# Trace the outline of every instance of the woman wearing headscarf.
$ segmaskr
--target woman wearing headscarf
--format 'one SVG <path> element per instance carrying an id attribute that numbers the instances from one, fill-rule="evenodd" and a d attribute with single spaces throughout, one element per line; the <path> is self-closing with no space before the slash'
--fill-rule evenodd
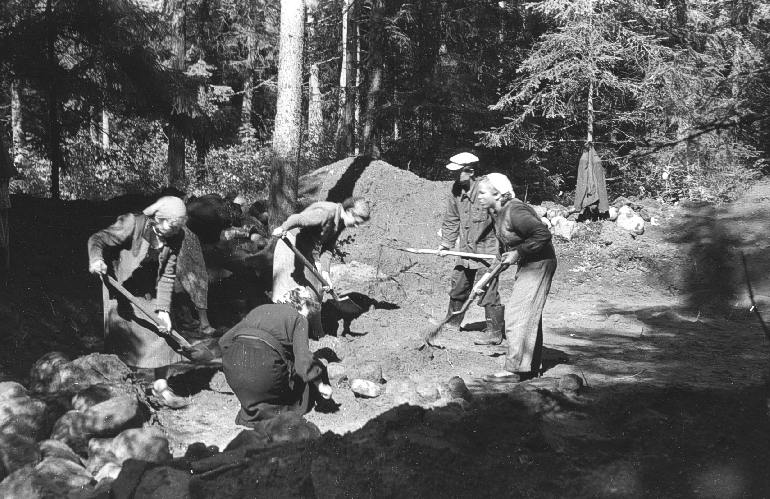
<path id="1" fill-rule="evenodd" d="M 251 426 L 284 413 L 305 414 L 311 407 L 309 384 L 315 384 L 321 397 L 331 398 L 332 388 L 321 381 L 324 366 L 314 359 L 308 345 L 308 315 L 319 310 L 320 304 L 306 287 L 297 287 L 288 292 L 288 303 L 262 305 L 254 309 L 239 323 L 227 332 L 219 341 L 223 354 L 223 370 L 227 381 L 242 405 L 236 419 L 236 425 Z"/>
<path id="2" fill-rule="evenodd" d="M 368 202 L 358 197 L 351 197 L 340 203 L 322 201 L 313 203 L 300 213 L 289 216 L 285 222 L 274 230 L 272 236 L 277 237 L 286 236 L 311 264 L 314 264 L 326 281 L 331 287 L 332 283 L 329 275 L 332 255 L 339 237 L 345 228 L 358 226 L 370 219 L 370 208 Z M 324 286 L 302 263 L 283 241 L 279 239 L 276 244 L 273 260 L 273 277 L 272 298 L 273 302 L 286 301 L 287 292 L 299 286 L 309 287 L 315 294 L 319 303 L 323 298 Z M 309 318 L 311 325 L 311 337 L 318 337 L 322 335 L 320 316 L 319 312 L 311 314 Z"/>
<path id="3" fill-rule="evenodd" d="M 496 234 L 501 246 L 501 261 L 506 267 L 518 263 L 512 292 L 505 304 L 505 329 L 508 342 L 508 348 L 503 371 L 483 377 L 486 382 L 517 382 L 536 376 L 540 369 L 543 342 L 542 315 L 557 263 L 549 229 L 543 224 L 532 207 L 516 198 L 511 183 L 505 175 L 493 173 L 482 178 L 479 188 L 478 200 L 494 217 Z"/>
<path id="4" fill-rule="evenodd" d="M 120 216 L 114 224 L 93 234 L 88 240 L 89 272 L 99 275 L 110 274 L 140 301 L 155 311 L 162 324 L 156 325 L 150 322 L 121 295 L 103 286 L 105 348 L 107 352 L 116 354 L 127 365 L 146 374 L 150 370 L 154 379 L 153 390 L 160 402 L 172 407 L 184 405 L 184 400 L 172 393 L 165 380 L 168 366 L 185 359 L 160 333 L 172 329 L 172 301 L 175 285 L 185 290 L 198 309 L 202 325 L 209 325 L 206 315 L 208 279 L 199 242 L 196 237 L 185 225 L 187 216 L 185 204 L 179 197 L 164 196 L 138 214 L 131 213 Z"/>

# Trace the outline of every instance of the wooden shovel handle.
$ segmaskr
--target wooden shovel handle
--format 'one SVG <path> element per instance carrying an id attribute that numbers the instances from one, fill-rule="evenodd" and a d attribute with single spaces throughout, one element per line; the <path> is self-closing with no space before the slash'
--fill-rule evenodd
<path id="1" fill-rule="evenodd" d="M 157 327 L 161 324 L 160 319 L 153 310 L 140 301 L 114 278 L 108 275 L 104 275 L 103 279 L 110 284 L 110 286 L 116 290 L 122 295 L 133 305 L 153 322 Z M 191 349 L 192 345 L 182 336 L 171 328 L 167 333 L 184 349 Z M 158 335 L 166 335 L 158 331 Z"/>
<path id="2" fill-rule="evenodd" d="M 317 269 L 314 264 L 309 261 L 295 246 L 288 238 L 285 234 L 280 237 L 284 243 L 297 257 L 303 264 L 328 290 L 332 297 L 336 301 L 341 301 L 343 300 L 330 285 L 323 276 Z"/>

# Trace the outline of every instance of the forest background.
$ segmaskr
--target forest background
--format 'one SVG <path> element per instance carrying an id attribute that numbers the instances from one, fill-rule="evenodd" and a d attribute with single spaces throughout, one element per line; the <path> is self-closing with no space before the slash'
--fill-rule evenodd
<path id="1" fill-rule="evenodd" d="M 521 196 L 535 202 L 549 198 L 568 204 L 575 185 L 578 160 L 586 140 L 593 142 L 604 162 L 611 194 L 652 196 L 671 203 L 680 199 L 723 200 L 768 170 L 770 103 L 770 5 L 752 0 L 547 0 L 536 2 L 468 0 L 281 0 L 5 0 L 0 7 L 0 129 L 19 173 L 10 185 L 11 192 L 68 199 L 104 199 L 124 194 L 155 192 L 167 185 L 191 193 L 240 194 L 251 200 L 263 197 L 289 159 L 290 178 L 351 154 L 378 157 L 432 180 L 450 178 L 443 166 L 457 151 L 474 150 L 489 169 L 509 174 Z"/>

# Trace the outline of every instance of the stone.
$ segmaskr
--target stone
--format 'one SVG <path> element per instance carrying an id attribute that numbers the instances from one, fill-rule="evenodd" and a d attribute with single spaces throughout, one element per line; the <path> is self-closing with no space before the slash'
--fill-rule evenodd
<path id="1" fill-rule="evenodd" d="M 129 429 L 122 432 L 112 441 L 111 450 L 116 457 L 118 463 L 122 464 L 128 459 L 135 459 L 162 464 L 170 462 L 172 458 L 169 448 L 169 442 L 161 430 L 155 427 Z"/>
<path id="2" fill-rule="evenodd" d="M 112 398 L 91 407 L 84 412 L 86 418 L 89 426 L 88 427 L 94 436 L 112 436 L 127 428 L 141 425 L 141 418 L 138 400 L 135 395 L 126 395 L 118 397 Z"/>
<path id="3" fill-rule="evenodd" d="M 4 498 L 25 499 L 37 499 L 43 497 L 41 488 L 35 482 L 35 471 L 33 465 L 27 465 L 17 469 L 2 480 L 0 484 L 0 497 Z"/>
<path id="4" fill-rule="evenodd" d="M 0 434 L 0 479 L 4 478 L 15 471 L 29 465 L 35 466 L 41 459 L 41 454 L 34 439 L 28 436 L 21 434 Z"/>
<path id="5" fill-rule="evenodd" d="M 341 379 L 346 375 L 346 370 L 345 366 L 339 363 L 332 362 L 327 365 L 327 373 L 330 380 Z"/>
<path id="6" fill-rule="evenodd" d="M 34 362 L 30 370 L 30 391 L 35 392 L 48 393 L 49 386 L 53 381 L 61 367 L 69 363 L 70 359 L 61 352 L 48 352 Z"/>
<path id="7" fill-rule="evenodd" d="M 209 382 L 209 390 L 219 393 L 225 393 L 229 394 L 234 393 L 232 389 L 227 382 L 224 373 L 221 371 L 217 371 Z"/>
<path id="8" fill-rule="evenodd" d="M 619 211 L 617 207 L 613 206 L 610 206 L 609 209 L 608 214 L 608 218 L 610 221 L 614 221 L 617 219 Z"/>
<path id="9" fill-rule="evenodd" d="M 141 425 L 139 405 L 136 397 L 133 394 L 114 398 L 93 406 L 84 412 L 76 411 L 69 411 L 56 421 L 51 435 L 52 439 L 60 440 L 71 446 L 75 451 L 79 452 L 85 449 L 89 440 L 96 437 L 114 436 L 124 429 Z"/>
<path id="10" fill-rule="evenodd" d="M 553 235 L 559 236 L 569 241 L 571 240 L 577 231 L 577 222 L 569 220 L 561 216 L 558 216 L 551 219 L 552 228 L 550 229 Z"/>
<path id="11" fill-rule="evenodd" d="M 580 391 L 583 386 L 583 381 L 580 377 L 575 374 L 570 373 L 563 376 L 559 379 L 558 386 L 559 390 L 570 393 L 576 393 Z"/>
<path id="12" fill-rule="evenodd" d="M 88 458 L 86 463 L 86 467 L 92 474 L 96 472 L 107 464 L 112 463 L 118 464 L 118 459 L 112 451 L 112 443 L 114 439 L 110 438 L 94 438 L 89 440 L 88 445 Z"/>
<path id="13" fill-rule="evenodd" d="M 7 399 L 10 399 L 22 397 L 26 397 L 28 394 L 26 388 L 22 385 L 16 382 L 10 381 L 0 382 L 0 406 L 2 406 L 2 402 Z"/>
<path id="14" fill-rule="evenodd" d="M 81 412 L 86 410 L 93 406 L 106 401 L 112 398 L 129 394 L 126 389 L 118 385 L 99 383 L 101 384 L 92 385 L 78 392 L 72 396 L 71 402 L 72 408 Z"/>
<path id="15" fill-rule="evenodd" d="M 613 206 L 619 209 L 623 206 L 629 205 L 633 204 L 632 203 L 628 198 L 621 196 L 617 198 L 611 204 L 611 206 Z"/>
<path id="16" fill-rule="evenodd" d="M 55 457 L 48 457 L 39 463 L 35 468 L 38 476 L 49 482 L 57 482 L 69 489 L 76 489 L 84 487 L 92 482 L 93 478 L 89 472 L 84 467 L 66 459 Z"/>
<path id="17" fill-rule="evenodd" d="M 447 398 L 451 400 L 452 399 L 463 399 L 469 401 L 472 399 L 472 395 L 467 386 L 462 378 L 458 376 L 453 376 L 447 383 Z"/>
<path id="18" fill-rule="evenodd" d="M 30 376 L 30 391 L 47 394 L 65 392 L 74 393 L 79 392 L 93 385 L 108 383 L 117 384 L 125 384 L 131 374 L 130 370 L 116 355 L 108 354 L 92 354 L 67 362 L 63 355 L 52 352 L 38 360 L 33 366 Z"/>
<path id="19" fill-rule="evenodd" d="M 381 393 L 381 386 L 368 380 L 360 379 L 353 379 L 351 382 L 350 387 L 355 395 L 366 398 L 373 398 L 378 397 Z"/>
<path id="20" fill-rule="evenodd" d="M 264 429 L 273 443 L 278 443 L 297 442 L 315 439 L 321 436 L 320 429 L 313 423 L 306 420 L 300 415 L 293 413 L 283 413 L 264 422 Z"/>
<path id="21" fill-rule="evenodd" d="M 361 363 L 353 372 L 351 377 L 370 381 L 377 384 L 381 384 L 383 380 L 381 363 L 370 361 Z"/>
<path id="22" fill-rule="evenodd" d="M 67 445 L 63 442 L 58 440 L 48 439 L 38 443 L 39 450 L 43 459 L 50 457 L 52 457 L 69 460 L 76 464 L 81 465 L 83 464 L 81 458 Z"/>
<path id="23" fill-rule="evenodd" d="M 36 440 L 45 436 L 46 424 L 46 403 L 25 395 L 20 397 L 8 398 L 0 401 L 0 433 L 5 433 L 20 434 L 28 436 Z"/>
<path id="24" fill-rule="evenodd" d="M 386 391 L 393 397 L 393 400 L 396 405 L 407 404 L 415 405 L 418 403 L 415 391 L 415 385 L 413 382 L 406 380 L 396 380 L 388 383 Z"/>
<path id="25" fill-rule="evenodd" d="M 415 391 L 422 401 L 430 403 L 437 401 L 440 397 L 438 386 L 436 384 L 428 382 L 418 384 Z"/>
<path id="26" fill-rule="evenodd" d="M 532 205 L 532 207 L 538 216 L 542 218 L 545 218 L 547 214 L 547 209 L 544 207 L 540 205 Z"/>
<path id="27" fill-rule="evenodd" d="M 629 206 L 622 206 L 619 210 L 618 217 L 616 221 L 617 226 L 627 231 L 640 235 L 644 233 L 645 221 L 631 209 Z"/>
<path id="28" fill-rule="evenodd" d="M 123 468 L 119 464 L 110 462 L 105 464 L 94 476 L 94 478 L 97 482 L 101 482 L 105 480 L 109 480 L 111 481 L 116 480 L 122 469 Z"/>
<path id="29" fill-rule="evenodd" d="M 141 480 L 134 492 L 134 497 L 146 499 L 188 499 L 190 496 L 190 487 L 191 475 L 187 472 L 173 468 L 164 466 L 151 469 L 147 471 L 142 475 Z"/>

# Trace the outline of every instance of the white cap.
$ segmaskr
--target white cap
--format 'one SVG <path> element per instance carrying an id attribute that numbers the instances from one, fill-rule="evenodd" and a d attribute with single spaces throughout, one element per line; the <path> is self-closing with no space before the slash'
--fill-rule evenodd
<path id="1" fill-rule="evenodd" d="M 515 196 L 512 185 L 508 177 L 503 174 L 499 173 L 490 173 L 485 176 L 486 181 L 497 191 L 501 194 L 509 193 L 512 197 L 516 197 Z"/>
<path id="2" fill-rule="evenodd" d="M 479 161 L 479 158 L 473 154 L 468 152 L 462 152 L 450 158 L 450 163 L 446 165 L 446 168 L 452 171 L 459 170 L 471 164 Z"/>

